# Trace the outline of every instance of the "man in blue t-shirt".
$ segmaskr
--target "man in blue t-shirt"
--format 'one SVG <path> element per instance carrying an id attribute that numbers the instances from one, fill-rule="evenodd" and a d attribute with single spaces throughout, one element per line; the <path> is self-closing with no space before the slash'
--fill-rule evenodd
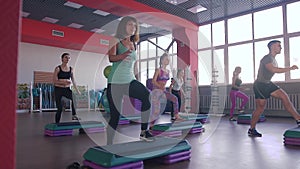
<path id="1" fill-rule="evenodd" d="M 277 40 L 273 40 L 268 43 L 269 53 L 261 59 L 259 68 L 257 78 L 254 83 L 253 88 L 255 95 L 256 104 L 256 108 L 252 115 L 251 125 L 248 131 L 248 135 L 252 137 L 260 137 L 263 135 L 255 129 L 256 124 L 258 121 L 260 116 L 264 111 L 267 100 L 271 96 L 275 97 L 281 100 L 285 108 L 293 117 L 296 121 L 298 126 L 300 126 L 300 116 L 292 104 L 288 97 L 286 92 L 278 86 L 271 82 L 271 79 L 275 73 L 284 73 L 292 70 L 299 69 L 296 65 L 286 68 L 278 68 L 277 62 L 275 58 L 277 54 L 280 54 L 281 50 L 281 42 Z"/>

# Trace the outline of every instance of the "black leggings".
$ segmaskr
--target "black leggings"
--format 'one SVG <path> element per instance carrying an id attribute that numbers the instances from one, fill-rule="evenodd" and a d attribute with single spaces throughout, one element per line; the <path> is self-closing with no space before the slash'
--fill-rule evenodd
<path id="1" fill-rule="evenodd" d="M 122 100 L 124 95 L 126 95 L 133 98 L 138 99 L 142 102 L 141 113 L 141 129 L 143 130 L 147 130 L 150 113 L 150 108 L 151 106 L 149 98 L 150 94 L 149 90 L 141 83 L 137 80 L 133 80 L 128 84 L 108 84 L 107 89 L 107 98 L 109 103 L 110 113 L 110 117 L 108 130 L 107 135 L 107 143 L 111 145 L 115 134 L 115 131 L 119 122 L 121 109 L 122 109 Z"/>
<path id="2" fill-rule="evenodd" d="M 178 91 L 172 89 L 172 91 L 171 89 L 172 94 L 176 96 L 178 101 L 178 110 L 180 113 L 181 105 L 181 95 L 180 90 Z M 172 109 L 171 114 L 172 118 L 174 115 L 173 106 L 172 104 Z"/>
<path id="3" fill-rule="evenodd" d="M 62 105 L 63 107 L 61 100 L 63 96 L 72 101 L 71 103 L 72 109 L 72 115 L 76 115 L 76 110 L 74 104 L 74 102 L 72 94 L 72 90 L 70 88 L 56 87 L 55 85 L 54 90 L 55 94 L 55 98 L 57 110 L 55 117 L 55 122 L 58 123 L 60 122 L 62 110 Z"/>

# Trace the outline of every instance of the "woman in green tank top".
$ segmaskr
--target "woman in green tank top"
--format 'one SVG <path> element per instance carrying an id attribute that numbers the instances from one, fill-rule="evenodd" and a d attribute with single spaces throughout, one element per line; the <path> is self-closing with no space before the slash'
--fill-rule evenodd
<path id="1" fill-rule="evenodd" d="M 107 144 L 113 144 L 113 140 L 117 126 L 119 122 L 120 115 L 123 96 L 126 95 L 132 98 L 138 99 L 142 102 L 141 113 L 141 130 L 140 139 L 147 141 L 153 141 L 153 138 L 151 134 L 148 129 L 148 124 L 150 113 L 150 108 L 151 106 L 149 98 L 150 94 L 149 91 L 143 84 L 136 80 L 135 76 L 137 71 L 135 64 L 136 64 L 136 43 L 139 39 L 139 27 L 136 18 L 129 16 L 125 16 L 120 22 L 117 28 L 115 37 L 110 42 L 108 54 L 110 63 L 112 61 L 112 69 L 108 77 L 107 96 L 109 104 L 110 112 L 110 116 L 109 125 L 107 129 Z"/>

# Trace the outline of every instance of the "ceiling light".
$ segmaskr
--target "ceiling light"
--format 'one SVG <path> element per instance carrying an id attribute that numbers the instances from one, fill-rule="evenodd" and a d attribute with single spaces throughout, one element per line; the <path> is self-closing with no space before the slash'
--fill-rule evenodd
<path id="1" fill-rule="evenodd" d="M 191 8 L 190 8 L 187 10 L 193 13 L 198 13 L 204 11 L 206 11 L 208 9 L 200 5 L 196 5 L 198 6 L 195 6 Z"/>
<path id="2" fill-rule="evenodd" d="M 152 25 L 144 23 L 143 23 L 139 25 L 146 28 L 148 28 L 152 26 Z"/>
<path id="3" fill-rule="evenodd" d="M 48 17 L 44 17 L 42 20 L 42 21 L 51 23 L 55 23 L 59 20 L 54 18 Z"/>
<path id="4" fill-rule="evenodd" d="M 79 4 L 73 2 L 67 1 L 67 2 L 63 4 L 66 6 L 68 6 L 73 8 L 78 9 L 83 6 Z"/>
<path id="5" fill-rule="evenodd" d="M 168 2 L 172 4 L 176 5 L 189 1 L 187 0 L 166 0 L 166 2 Z"/>
<path id="6" fill-rule="evenodd" d="M 30 13 L 22 11 L 22 17 L 27 17 L 31 14 Z"/>
<path id="7" fill-rule="evenodd" d="M 106 16 L 110 14 L 110 13 L 105 12 L 101 10 L 97 10 L 92 13 L 94 13 L 99 15 Z"/>
<path id="8" fill-rule="evenodd" d="M 105 30 L 97 28 L 95 28 L 90 31 L 97 33 L 101 33 L 105 31 Z"/>
<path id="9" fill-rule="evenodd" d="M 81 28 L 83 25 L 75 23 L 71 23 L 73 24 L 68 25 L 68 27 L 77 28 Z"/>

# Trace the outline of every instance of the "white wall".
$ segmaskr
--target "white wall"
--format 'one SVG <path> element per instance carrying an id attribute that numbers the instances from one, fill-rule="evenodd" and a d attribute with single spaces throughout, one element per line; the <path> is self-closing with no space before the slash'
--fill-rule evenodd
<path id="1" fill-rule="evenodd" d="M 21 42 L 19 46 L 18 69 L 18 83 L 28 83 L 33 82 L 33 72 L 38 71 L 53 72 L 55 67 L 61 63 L 61 57 L 62 53 L 66 52 L 70 53 L 71 59 L 69 65 L 73 67 L 74 71 L 75 79 L 78 85 L 88 85 L 90 89 L 103 89 L 106 85 L 107 81 L 102 72 L 105 67 L 110 64 L 106 55 L 97 53 L 85 52 L 74 50 L 62 48 L 53 47 Z"/>

